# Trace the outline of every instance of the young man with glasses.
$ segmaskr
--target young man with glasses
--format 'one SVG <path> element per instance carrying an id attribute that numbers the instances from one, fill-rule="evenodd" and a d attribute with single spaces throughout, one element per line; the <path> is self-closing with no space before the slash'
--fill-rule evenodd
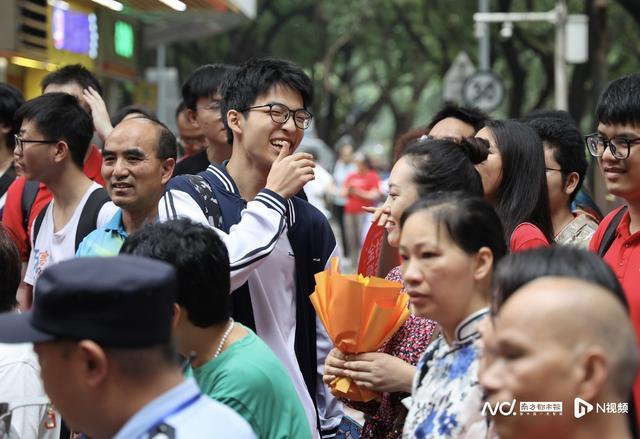
<path id="1" fill-rule="evenodd" d="M 29 308 L 32 301 L 32 289 L 42 271 L 48 266 L 74 257 L 77 243 L 81 239 L 77 235 L 80 225 L 85 223 L 82 216 L 95 217 L 89 221 L 91 229 L 103 226 L 115 213 L 117 209 L 111 202 L 104 202 L 108 198 L 103 188 L 88 178 L 82 171 L 83 160 L 90 145 L 92 134 L 91 119 L 75 97 L 66 93 L 56 92 L 45 94 L 29 101 L 19 108 L 16 114 L 16 120 L 20 121 L 20 129 L 15 139 L 17 155 L 22 167 L 25 178 L 41 181 L 51 191 L 53 198 L 35 220 L 31 230 L 31 250 L 24 279 L 26 285 L 20 297 L 22 308 Z M 85 210 L 85 206 L 92 206 L 90 211 Z"/>
<path id="2" fill-rule="evenodd" d="M 545 158 L 547 186 L 549 195 L 549 204 L 555 243 L 561 245 L 572 245 L 587 248 L 592 237 L 598 225 L 597 221 L 590 215 L 582 211 L 572 211 L 571 206 L 583 183 L 588 166 L 585 154 L 585 148 L 582 136 L 578 128 L 566 118 L 552 117 L 533 118 L 527 122 L 538 134 L 543 142 Z"/>
<path id="3" fill-rule="evenodd" d="M 10 231 L 10 235 L 18 248 L 21 257 L 23 273 L 26 269 L 28 259 L 31 249 L 30 238 L 32 225 L 41 211 L 52 199 L 52 194 L 42 181 L 28 180 L 22 176 L 15 179 L 7 191 L 6 201 L 2 216 L 2 224 Z M 90 114 L 93 125 L 92 130 L 104 139 L 111 127 L 104 103 L 101 97 L 102 87 L 94 74 L 80 64 L 64 66 L 44 77 L 41 84 L 41 89 L 43 94 L 54 92 L 64 92 L 75 96 L 83 109 Z M 105 185 L 101 172 L 102 156 L 97 146 L 92 144 L 87 149 L 82 166 L 83 171 L 87 177 L 101 185 Z M 28 286 L 22 283 L 19 289 L 19 298 L 25 297 L 28 291 Z M 19 165 L 21 161 L 16 155 L 15 161 Z M 27 306 L 21 299 L 21 307 Z"/>
<path id="4" fill-rule="evenodd" d="M 315 284 L 314 274 L 323 271 L 336 251 L 336 241 L 327 220 L 321 212 L 295 195 L 306 183 L 314 178 L 314 163 L 310 154 L 295 152 L 312 117 L 308 109 L 313 97 L 312 81 L 299 67 L 288 61 L 272 59 L 253 59 L 225 78 L 221 88 L 223 118 L 232 152 L 230 160 L 220 165 L 212 165 L 195 178 L 180 175 L 170 181 L 159 208 L 161 220 L 185 216 L 202 223 L 210 222 L 220 234 L 229 251 L 234 319 L 256 331 L 285 365 L 303 405 L 312 431 L 327 432 L 336 429 L 342 416 L 341 406 L 322 382 L 321 372 L 325 356 L 332 346 L 307 297 L 313 292 Z"/>
<path id="5" fill-rule="evenodd" d="M 591 154 L 598 159 L 599 166 L 604 175 L 607 189 L 610 193 L 624 199 L 625 205 L 609 214 L 601 223 L 593 236 L 590 246 L 591 250 L 600 254 L 612 268 L 623 287 L 630 307 L 630 314 L 636 334 L 640 336 L 640 74 L 634 74 L 612 81 L 601 94 L 596 110 L 596 118 L 599 123 L 596 133 L 586 136 L 586 143 Z M 640 415 L 638 401 L 640 401 L 640 380 L 636 379 L 633 389 L 633 395 L 636 402 L 636 414 Z"/>
<path id="6" fill-rule="evenodd" d="M 187 122 L 202 133 L 205 139 L 206 150 L 196 153 L 177 164 L 174 171 L 174 175 L 194 174 L 206 170 L 211 163 L 219 164 L 231 157 L 231 145 L 227 143 L 227 137 L 225 128 L 223 124 L 220 105 L 221 97 L 219 89 L 226 74 L 237 69 L 237 67 L 221 64 L 208 64 L 199 67 L 191 73 L 182 86 L 182 97 L 186 110 Z"/>

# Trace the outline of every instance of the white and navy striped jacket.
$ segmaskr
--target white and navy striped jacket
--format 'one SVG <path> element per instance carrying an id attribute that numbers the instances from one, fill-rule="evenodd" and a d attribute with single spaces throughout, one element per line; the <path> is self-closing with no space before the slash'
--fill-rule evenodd
<path id="1" fill-rule="evenodd" d="M 332 346 L 308 298 L 315 288 L 314 274 L 324 270 L 337 252 L 335 238 L 327 220 L 321 212 L 305 201 L 297 197 L 286 200 L 273 191 L 262 189 L 252 201 L 246 202 L 240 195 L 237 187 L 223 165 L 211 165 L 207 170 L 198 174 L 208 183 L 218 204 L 221 218 L 206 218 L 207 209 L 202 190 L 198 191 L 187 176 L 176 176 L 166 185 L 166 192 L 159 205 L 160 220 L 187 217 L 200 223 L 213 225 L 227 246 L 231 267 L 231 285 L 235 319 L 255 330 L 279 357 L 289 372 L 307 413 L 314 431 L 318 414 L 324 431 L 337 427 L 341 417 L 341 406 L 322 382 L 321 372 L 326 355 Z"/>

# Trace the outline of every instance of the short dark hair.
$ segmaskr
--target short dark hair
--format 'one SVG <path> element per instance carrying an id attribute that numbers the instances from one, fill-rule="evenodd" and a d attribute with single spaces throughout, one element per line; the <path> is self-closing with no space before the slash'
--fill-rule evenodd
<path id="1" fill-rule="evenodd" d="M 524 252 L 520 252 L 513 254 L 501 261 L 497 268 L 493 281 L 493 292 L 492 309 L 495 314 L 502 306 L 506 300 L 520 288 L 531 281 L 541 277 L 568 277 L 580 279 L 597 284 L 613 292 L 617 299 L 629 310 L 629 306 L 621 286 L 616 276 L 611 269 L 599 256 L 586 250 L 571 246 L 555 246 L 546 248 L 539 248 Z"/>
<path id="2" fill-rule="evenodd" d="M 0 225 L 0 312 L 8 312 L 13 310 L 17 306 L 16 294 L 21 278 L 21 263 L 19 253 L 15 244 L 7 232 L 5 231 L 4 226 Z"/>
<path id="3" fill-rule="evenodd" d="M 111 125 L 114 127 L 121 123 L 124 118 L 131 114 L 139 114 L 151 119 L 153 119 L 156 117 L 151 112 L 140 106 L 134 105 L 127 105 L 117 110 L 115 114 L 111 118 Z"/>
<path id="4" fill-rule="evenodd" d="M 562 172 L 562 182 L 564 186 L 570 173 L 575 172 L 579 175 L 578 185 L 570 195 L 570 204 L 573 200 L 581 188 L 588 168 L 588 164 L 585 153 L 585 144 L 581 133 L 575 124 L 570 123 L 564 119 L 556 118 L 545 118 L 532 119 L 527 124 L 535 130 L 543 142 L 544 146 L 552 150 L 554 158 L 558 163 Z"/>
<path id="5" fill-rule="evenodd" d="M 509 243 L 511 235 L 517 226 L 524 222 L 530 222 L 540 229 L 549 242 L 553 241 L 552 223 L 550 215 L 543 146 L 540 138 L 534 129 L 523 123 L 513 120 L 489 121 L 486 126 L 491 132 L 495 140 L 502 159 L 502 179 L 496 193 L 496 210 L 502 221 L 505 231 L 505 239 Z"/>
<path id="6" fill-rule="evenodd" d="M 153 371 L 161 371 L 167 369 L 173 369 L 178 367 L 178 358 L 174 343 L 171 341 L 166 343 L 153 346 L 137 348 L 124 348 L 102 347 L 109 360 L 115 363 L 120 373 L 125 377 L 136 382 L 141 383 L 154 380 L 158 375 Z"/>
<path id="7" fill-rule="evenodd" d="M 577 128 L 577 125 L 574 119 L 569 112 L 564 110 L 548 109 L 536 109 L 531 111 L 521 118 L 519 120 L 525 123 L 528 123 L 536 119 L 548 118 L 561 119 L 564 121 L 573 125 Z"/>
<path id="8" fill-rule="evenodd" d="M 230 280 L 230 265 L 227 250 L 224 244 L 213 230 L 185 219 L 181 219 L 149 225 L 127 238 L 120 252 L 161 260 L 171 264 L 176 268 L 178 280 L 178 288 L 177 303 L 187 309 L 189 320 L 196 326 L 204 328 L 223 323 L 228 319 L 231 313 Z"/>
<path id="9" fill-rule="evenodd" d="M 487 158 L 488 150 L 485 145 L 473 144 L 465 140 L 459 143 L 447 140 L 435 139 L 431 140 L 415 140 L 410 142 L 400 157 L 409 159 L 414 168 L 413 181 L 417 187 L 418 195 L 422 197 L 438 191 L 462 191 L 482 197 L 483 193 L 482 179 L 473 165 L 481 162 Z"/>
<path id="10" fill-rule="evenodd" d="M 428 133 L 428 128 L 424 127 L 420 128 L 416 128 L 406 132 L 397 137 L 394 143 L 392 153 L 393 164 L 401 157 L 404 151 L 411 143 L 411 142 L 419 139 L 424 136 Z"/>
<path id="11" fill-rule="evenodd" d="M 103 90 L 99 82 L 94 74 L 86 68 L 80 64 L 73 64 L 64 66 L 53 72 L 45 76 L 41 83 L 41 90 L 44 94 L 44 90 L 51 84 L 58 85 L 62 85 L 70 83 L 76 83 L 83 89 L 90 87 L 97 91 L 102 97 L 103 93 Z"/>
<path id="12" fill-rule="evenodd" d="M 15 140 L 14 136 L 19 130 L 20 126 L 16 125 L 15 114 L 18 108 L 25 102 L 21 92 L 9 84 L 4 83 L 0 83 L 0 124 L 11 127 L 11 131 L 6 136 L 6 143 L 12 150 L 15 145 Z"/>
<path id="13" fill-rule="evenodd" d="M 198 99 L 203 98 L 211 98 L 215 93 L 219 91 L 225 75 L 238 69 L 236 66 L 221 64 L 207 64 L 199 67 L 190 74 L 182 85 L 182 98 L 186 107 L 192 111 L 196 111 L 196 104 Z"/>
<path id="14" fill-rule="evenodd" d="M 224 126 L 227 132 L 227 140 L 229 144 L 233 144 L 233 134 L 228 125 L 227 112 L 231 109 L 240 110 L 250 107 L 260 95 L 267 93 L 271 88 L 277 85 L 288 87 L 300 93 L 303 101 L 303 106 L 306 110 L 313 102 L 313 85 L 307 74 L 298 66 L 291 61 L 271 58 L 255 58 L 247 61 L 239 67 L 239 69 L 227 75 L 222 84 L 219 92 L 222 97 L 221 109 Z"/>
<path id="15" fill-rule="evenodd" d="M 47 93 L 28 101 L 20 107 L 16 113 L 16 118 L 20 124 L 25 120 L 33 121 L 46 140 L 63 140 L 67 143 L 72 160 L 78 168 L 82 169 L 86 152 L 89 147 L 93 134 L 93 126 L 89 115 L 80 105 L 76 97 L 66 93 L 54 92 L 56 93 Z"/>
<path id="16" fill-rule="evenodd" d="M 596 118 L 598 122 L 608 125 L 617 124 L 624 125 L 628 124 L 636 126 L 640 126 L 640 74 L 636 73 L 630 75 L 624 76 L 610 82 L 602 92 L 599 98 L 596 109 Z"/>
<path id="17" fill-rule="evenodd" d="M 176 121 L 178 120 L 180 113 L 181 113 L 187 109 L 184 100 L 181 100 L 179 104 L 176 109 L 175 113 L 175 117 Z"/>
<path id="18" fill-rule="evenodd" d="M 480 197 L 461 192 L 439 192 L 423 197 L 405 210 L 401 217 L 401 229 L 405 224 L 408 218 L 419 212 L 430 211 L 436 223 L 444 227 L 453 241 L 464 251 L 469 254 L 473 254 L 483 247 L 488 247 L 492 252 L 494 260 L 494 268 L 499 260 L 506 255 L 507 249 L 500 220 L 494 209 L 487 201 Z"/>
<path id="19" fill-rule="evenodd" d="M 428 125 L 428 130 L 430 130 L 439 122 L 447 118 L 455 118 L 473 127 L 477 133 L 490 119 L 489 115 L 474 107 L 462 107 L 450 102 L 446 102 L 442 108 L 435 114 Z"/>

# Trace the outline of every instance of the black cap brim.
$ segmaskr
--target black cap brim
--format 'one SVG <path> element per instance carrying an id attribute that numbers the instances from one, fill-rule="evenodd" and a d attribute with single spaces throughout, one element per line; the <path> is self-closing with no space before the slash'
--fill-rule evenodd
<path id="1" fill-rule="evenodd" d="M 55 340 L 57 338 L 50 334 L 42 332 L 33 327 L 31 323 L 32 313 L 29 311 L 19 314 L 9 313 L 0 315 L 0 343 L 35 343 Z"/>

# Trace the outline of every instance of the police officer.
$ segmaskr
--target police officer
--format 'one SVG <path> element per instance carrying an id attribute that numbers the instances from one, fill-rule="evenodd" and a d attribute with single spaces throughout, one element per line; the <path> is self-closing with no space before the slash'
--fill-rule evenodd
<path id="1" fill-rule="evenodd" d="M 77 258 L 49 267 L 42 274 L 37 284 L 33 310 L 22 314 L 5 314 L 0 316 L 0 342 L 13 343 L 33 342 L 41 367 L 41 374 L 46 392 L 71 428 L 93 438 L 190 438 L 195 437 L 256 438 L 249 424 L 231 409 L 202 395 L 194 381 L 182 377 L 173 346 L 170 340 L 172 311 L 176 293 L 176 278 L 174 270 L 169 264 L 140 257 L 124 255 L 111 258 Z"/>

